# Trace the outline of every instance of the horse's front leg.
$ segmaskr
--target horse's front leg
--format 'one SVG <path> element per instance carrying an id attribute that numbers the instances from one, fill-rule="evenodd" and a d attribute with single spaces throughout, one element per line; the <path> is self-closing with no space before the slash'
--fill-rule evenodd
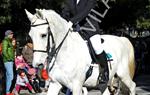
<path id="1" fill-rule="evenodd" d="M 82 92 L 82 83 L 81 82 L 77 82 L 77 81 L 73 83 L 73 90 L 72 88 L 73 92 L 72 90 L 73 95 L 83 95 Z"/>
<path id="2" fill-rule="evenodd" d="M 88 91 L 86 87 L 82 87 L 83 95 L 88 95 Z"/>
<path id="3" fill-rule="evenodd" d="M 60 90 L 62 87 L 62 85 L 58 82 L 50 82 L 50 85 L 49 86 L 47 95 L 58 95 Z"/>

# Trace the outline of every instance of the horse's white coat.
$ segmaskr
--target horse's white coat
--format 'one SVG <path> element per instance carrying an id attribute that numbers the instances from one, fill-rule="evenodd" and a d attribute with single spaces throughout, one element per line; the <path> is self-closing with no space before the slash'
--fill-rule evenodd
<path id="1" fill-rule="evenodd" d="M 97 81 L 98 74 L 99 74 L 98 70 L 98 66 L 94 66 L 94 70 L 91 77 L 85 81 L 85 75 L 92 61 L 85 41 L 83 40 L 77 32 L 69 32 L 69 33 L 62 46 L 57 56 L 55 64 L 53 68 L 49 73 L 53 80 L 51 81 L 49 89 L 47 95 L 58 95 L 59 91 L 60 90 L 62 86 L 60 85 L 62 84 L 69 88 L 73 91 L 73 95 L 81 95 L 82 91 L 82 86 L 95 86 Z M 113 60 L 111 63 L 112 69 L 109 68 L 110 75 L 109 76 L 110 80 L 114 75 L 116 72 L 121 79 L 127 86 L 130 90 L 130 95 L 135 95 L 135 84 L 132 80 L 131 76 L 130 75 L 131 72 L 129 68 L 129 65 L 133 65 L 135 64 L 130 62 L 130 61 L 134 62 L 134 53 L 133 48 L 131 44 L 127 38 L 108 35 L 102 35 L 102 38 L 106 41 L 102 44 L 106 52 L 111 54 L 113 58 Z M 28 17 L 31 22 L 33 22 L 32 18 L 34 18 L 34 25 L 39 24 L 46 22 L 46 18 L 48 20 L 49 26 L 47 25 L 42 25 L 34 27 L 31 27 L 30 33 L 29 34 L 31 37 L 33 41 L 33 45 L 35 50 L 46 50 L 47 42 L 47 37 L 48 36 L 42 38 L 41 35 L 46 34 L 46 36 L 48 32 L 47 28 L 50 27 L 52 34 L 53 32 L 55 42 L 57 47 L 63 39 L 65 35 L 68 31 L 70 27 L 69 25 L 68 27 L 68 22 L 62 18 L 62 17 L 52 10 L 37 10 L 37 11 L 36 15 L 33 15 L 27 11 L 26 12 Z M 34 52 L 33 65 L 33 66 L 37 66 L 39 64 L 44 63 L 45 60 L 47 56 L 47 53 L 38 52 Z M 108 89 L 102 94 L 108 95 Z"/>

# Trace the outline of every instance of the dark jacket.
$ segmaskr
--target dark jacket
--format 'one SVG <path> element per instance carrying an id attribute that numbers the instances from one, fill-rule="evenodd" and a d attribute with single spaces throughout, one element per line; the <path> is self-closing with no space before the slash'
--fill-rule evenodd
<path id="1" fill-rule="evenodd" d="M 22 52 L 24 58 L 26 62 L 30 65 L 32 65 L 33 55 L 33 51 L 32 47 L 28 46 L 28 44 L 24 46 Z"/>
<path id="2" fill-rule="evenodd" d="M 2 51 L 3 61 L 4 63 L 10 61 L 14 61 L 15 55 L 14 47 L 13 47 L 11 39 L 10 39 L 7 37 L 6 36 L 2 42 Z"/>
<path id="3" fill-rule="evenodd" d="M 98 22 L 89 17 L 88 16 L 88 15 L 91 11 L 91 9 L 95 8 L 97 3 L 97 0 L 80 0 L 78 4 L 76 4 L 76 0 L 66 0 L 64 8 L 62 11 L 62 15 L 66 20 L 71 21 L 74 25 L 78 23 L 80 23 L 78 24 L 82 27 L 90 27 L 89 23 L 84 19 L 88 18 L 90 20 L 96 29 L 96 31 L 100 29 L 99 28 Z M 88 32 L 90 36 L 91 35 L 90 33 L 94 32 L 92 31 L 93 32 L 89 31 L 86 30 L 87 34 Z"/>

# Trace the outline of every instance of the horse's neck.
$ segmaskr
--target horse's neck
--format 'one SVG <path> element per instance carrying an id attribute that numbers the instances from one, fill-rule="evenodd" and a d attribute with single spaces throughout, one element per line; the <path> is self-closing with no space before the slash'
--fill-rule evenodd
<path id="1" fill-rule="evenodd" d="M 89 64 L 87 63 L 89 62 L 91 61 L 90 56 L 88 50 L 86 43 L 80 36 L 76 31 L 76 33 L 74 32 L 70 32 L 64 41 L 57 56 L 57 65 L 58 63 L 60 67 L 65 66 L 67 67 L 71 65 L 71 64 L 75 66 L 71 67 L 70 66 L 70 70 L 72 68 L 73 71 L 75 67 L 77 69 L 76 65 L 81 64 L 79 65 L 83 64 L 81 65 L 85 64 L 83 65 Z M 59 43 L 57 40 L 57 45 L 60 44 L 60 40 Z M 63 38 L 62 36 L 60 39 L 59 37 L 59 40 Z M 81 62 L 81 58 L 82 60 L 83 62 Z M 88 61 L 86 62 L 84 61 Z M 80 56 L 82 57 L 79 57 Z M 89 59 L 90 61 L 89 60 L 88 62 Z"/>
<path id="2" fill-rule="evenodd" d="M 65 35 L 68 33 L 56 32 L 58 33 L 54 34 L 54 40 L 57 48 L 62 42 L 64 47 L 66 44 L 67 46 L 67 36 L 65 39 Z M 63 41 L 64 39 L 64 43 Z"/>
<path id="3" fill-rule="evenodd" d="M 51 28 L 51 30 L 54 36 L 55 44 L 56 42 L 56 47 L 60 44 L 66 35 L 70 27 L 68 27 L 68 22 L 57 13 L 55 11 L 49 10 L 51 11 L 48 11 L 46 15 L 47 15 L 47 17 L 49 24 Z"/>
<path id="4" fill-rule="evenodd" d="M 70 26 L 69 26 L 67 21 L 58 14 L 55 12 L 48 12 L 50 13 L 49 15 L 51 16 L 47 16 L 47 18 L 49 22 L 50 28 L 51 26 L 52 33 L 53 33 L 56 46 L 57 47 L 60 45 L 62 41 L 64 40 L 63 45 L 62 45 L 61 49 L 62 48 L 66 51 L 70 51 L 71 49 L 71 51 L 75 49 L 76 50 L 80 49 L 82 47 L 88 48 L 87 47 L 84 41 L 81 37 L 77 32 L 74 32 L 69 31 L 69 30 Z M 65 38 L 65 41 L 64 39 L 67 34 L 66 40 Z M 68 30 L 69 32 L 69 33 L 67 36 Z"/>
<path id="5" fill-rule="evenodd" d="M 54 34 L 54 40 L 56 45 L 56 49 L 62 42 L 62 45 L 60 49 L 63 50 L 65 50 L 67 53 L 67 51 L 71 51 L 79 48 L 75 48 L 83 44 L 83 41 L 85 43 L 78 33 L 76 32 L 69 32 L 67 36 L 67 32 L 58 32 Z M 66 35 L 66 39 L 65 37 Z"/>

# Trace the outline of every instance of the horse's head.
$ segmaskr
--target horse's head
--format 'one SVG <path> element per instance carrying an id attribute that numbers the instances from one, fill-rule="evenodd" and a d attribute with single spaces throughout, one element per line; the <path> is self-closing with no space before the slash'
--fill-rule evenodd
<path id="1" fill-rule="evenodd" d="M 41 10 L 36 9 L 36 13 L 34 15 L 29 12 L 26 10 L 25 9 L 28 19 L 30 20 L 31 24 L 31 28 L 29 34 L 33 42 L 33 48 L 34 52 L 33 57 L 33 66 L 35 67 L 39 65 L 40 64 L 44 63 L 46 58 L 48 55 L 49 50 L 47 48 L 49 44 L 48 43 L 48 42 L 52 43 L 52 41 L 50 37 L 49 36 L 49 32 L 53 35 L 56 47 L 60 44 L 66 33 L 69 29 L 71 26 L 69 23 L 58 14 L 55 11 L 51 10 Z"/>
<path id="2" fill-rule="evenodd" d="M 31 24 L 31 28 L 29 32 L 29 34 L 33 42 L 33 52 L 34 50 L 33 56 L 33 60 L 32 64 L 35 68 L 36 67 L 40 64 L 43 64 L 44 63 L 46 58 L 48 54 L 47 53 L 48 51 L 47 50 L 48 34 L 49 29 L 48 29 L 49 27 L 47 21 L 44 19 L 37 13 L 33 15 L 29 12 L 26 9 L 26 14 L 27 14 L 29 21 L 30 19 Z"/>

